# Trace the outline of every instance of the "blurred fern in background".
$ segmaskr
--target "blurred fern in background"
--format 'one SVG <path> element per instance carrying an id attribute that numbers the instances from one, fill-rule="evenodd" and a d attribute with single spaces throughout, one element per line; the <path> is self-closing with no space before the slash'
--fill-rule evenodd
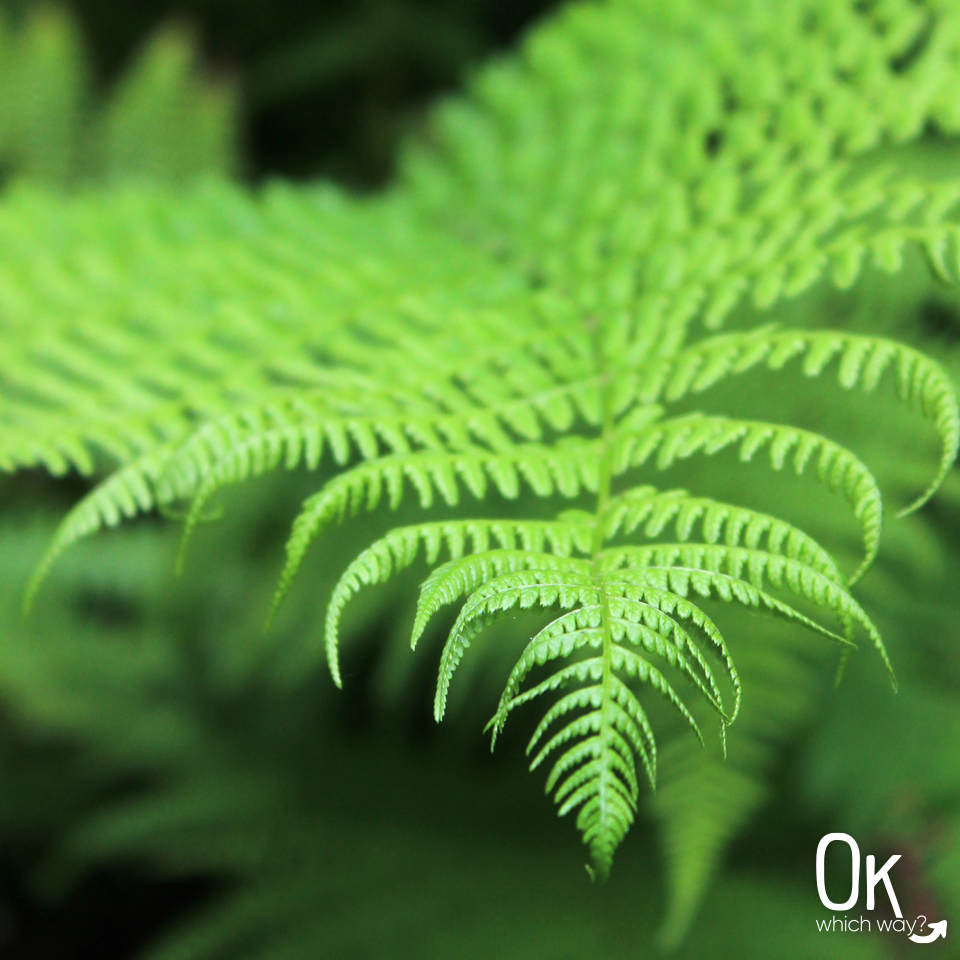
<path id="1" fill-rule="evenodd" d="M 0 203 L 0 466 L 22 472 L 3 479 L 0 536 L 0 832 L 13 956 L 74 956 L 79 938 L 100 936 L 99 955 L 205 960 L 247 957 L 632 958 L 672 949 L 678 957 L 898 957 L 890 940 L 818 935 L 812 851 L 823 832 L 847 829 L 869 850 L 905 854 L 896 882 L 904 912 L 953 919 L 960 904 L 960 623 L 955 589 L 960 547 L 955 405 L 945 377 L 960 374 L 960 300 L 957 295 L 957 6 L 952 3 L 661 4 L 615 0 L 573 8 L 534 31 L 520 53 L 480 74 L 468 96 L 445 104 L 405 157 L 398 187 L 362 203 L 333 187 L 276 184 L 255 193 L 221 179 L 239 172 L 236 87 L 207 77 L 183 28 L 160 31 L 116 81 L 96 83 L 73 20 L 52 10 L 6 18 L 0 39 L 0 149 L 6 191 Z M 522 714 L 502 731 L 493 757 L 479 736 L 523 647 L 546 621 L 513 616 L 444 656 L 448 666 L 466 653 L 444 705 L 455 721 L 433 727 L 433 676 L 453 615 L 408 653 L 418 583 L 441 558 L 452 561 L 424 582 L 423 611 L 465 592 L 485 621 L 486 581 L 504 588 L 502 609 L 554 603 L 531 572 L 568 570 L 622 548 L 595 539 L 604 517 L 654 546 L 640 565 L 669 568 L 643 588 L 701 605 L 720 622 L 734 662 L 679 669 L 679 632 L 636 646 L 681 693 L 688 717 L 641 693 L 636 703 L 659 743 L 656 792 L 631 789 L 627 758 L 613 763 L 635 822 L 604 888 L 588 885 L 573 830 L 548 814 L 537 777 L 525 774 Z M 387 61 L 469 62 L 485 45 L 478 8 L 440 8 L 422 31 L 415 4 L 371 4 L 253 65 L 245 81 L 249 105 Z M 900 684 L 893 696 L 882 658 L 863 650 L 834 692 L 837 651 L 786 622 L 709 601 L 728 577 L 738 598 L 781 587 L 794 624 L 832 607 L 842 640 L 855 620 L 878 628 Z M 613 423 L 640 438 L 622 462 L 634 470 L 658 449 L 671 489 L 629 488 L 598 509 L 592 475 Z M 70 904 L 106 872 L 142 890 L 143 923 L 123 940 L 113 893 L 94 895 L 94 933 L 67 927 L 60 944 L 33 931 L 71 922 Z M 274 629 L 260 630 L 289 523 L 307 500 L 288 553 L 302 569 Z M 717 706 L 728 721 L 740 685 L 744 703 L 722 746 L 689 735 Z M 935 477 L 944 485 L 922 512 L 879 526 L 879 488 L 895 514 Z M 328 166 L 367 184 L 384 165 L 367 146 Z M 797 477 L 774 472 L 804 437 L 825 453 Z M 606 870 L 621 825 L 598 834 L 586 819 L 595 872 Z M 320 670 L 326 647 L 344 635 L 343 693 Z M 80 544 L 89 533 L 156 506 L 162 514 Z M 27 620 L 18 611 L 37 565 L 48 576 Z M 357 513 L 306 555 L 317 524 Z M 366 511 L 413 482 L 396 513 Z M 935 452 L 917 413 L 934 420 L 946 453 Z M 145 901 L 173 889 L 173 903 L 151 916 Z M 185 553 L 174 518 L 197 528 Z M 896 368 L 900 395 L 876 381 Z M 747 507 L 737 528 L 724 501 Z M 794 431 L 746 428 L 756 418 Z M 569 676 L 589 677 L 574 653 Z"/>
<path id="2" fill-rule="evenodd" d="M 102 97 L 94 93 L 87 53 L 75 22 L 62 10 L 40 8 L 15 21 L 0 7 L 0 176 L 23 178 L 57 187 L 75 186 L 83 182 L 140 178 L 174 182 L 189 180 L 203 172 L 230 175 L 238 170 L 238 96 L 233 82 L 206 78 L 199 72 L 196 47 L 189 33 L 175 27 L 154 34 L 125 72 Z"/>

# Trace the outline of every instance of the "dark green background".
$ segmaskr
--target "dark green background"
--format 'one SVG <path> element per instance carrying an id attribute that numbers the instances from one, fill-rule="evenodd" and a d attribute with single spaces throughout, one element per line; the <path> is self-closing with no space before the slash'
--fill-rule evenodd
<path id="1" fill-rule="evenodd" d="M 77 13 L 92 46 L 97 74 L 104 81 L 116 76 L 145 37 L 162 22 L 177 19 L 196 28 L 210 70 L 240 74 L 247 117 L 245 138 L 250 172 L 255 176 L 278 174 L 301 177 L 327 173 L 359 187 L 383 183 L 389 173 L 398 135 L 418 122 L 426 105 L 441 92 L 454 89 L 473 65 L 483 61 L 492 51 L 509 46 L 524 26 L 557 4 L 555 0 L 276 0 L 200 0 L 190 4 L 148 0 L 132 3 L 103 0 L 77 0 L 67 5 Z"/>

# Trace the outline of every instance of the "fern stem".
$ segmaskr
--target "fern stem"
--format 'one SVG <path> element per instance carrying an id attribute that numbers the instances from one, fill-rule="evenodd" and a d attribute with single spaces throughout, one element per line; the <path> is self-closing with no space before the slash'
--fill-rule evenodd
<path id="1" fill-rule="evenodd" d="M 601 435 L 601 456 L 592 545 L 593 574 L 598 586 L 600 595 L 602 632 L 602 688 L 600 743 L 609 743 L 609 705 L 613 696 L 612 684 L 613 674 L 613 642 L 609 601 L 601 578 L 601 560 L 605 531 L 602 520 L 610 503 L 613 467 L 613 443 L 615 422 L 612 393 L 612 385 L 603 343 L 601 324 L 594 322 L 592 327 L 594 360 L 601 385 L 602 430 Z M 611 864 L 612 851 L 599 850 L 592 848 L 593 869 L 587 868 L 593 882 L 604 883 L 608 877 Z M 605 798 L 607 777 L 611 775 L 601 777 L 600 785 L 601 821 L 609 815 Z"/>

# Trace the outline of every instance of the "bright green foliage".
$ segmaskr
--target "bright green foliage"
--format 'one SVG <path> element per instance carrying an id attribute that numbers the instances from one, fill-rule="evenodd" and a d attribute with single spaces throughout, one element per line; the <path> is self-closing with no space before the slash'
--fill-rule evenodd
<path id="1" fill-rule="evenodd" d="M 691 400 L 737 397 L 738 378 L 762 369 L 785 384 L 792 366 L 821 382 L 823 409 L 832 409 L 830 381 L 883 403 L 893 391 L 940 437 L 941 454 L 907 510 L 922 506 L 949 473 L 960 443 L 960 417 L 949 377 L 934 360 L 889 339 L 850 333 L 756 327 L 757 313 L 820 284 L 848 289 L 868 266 L 896 272 L 907 250 L 920 249 L 943 281 L 958 273 L 960 180 L 898 172 L 890 149 L 931 131 L 948 136 L 960 130 L 960 7 L 954 2 L 677 2 L 612 0 L 574 6 L 532 36 L 522 55 L 481 74 L 470 98 L 440 108 L 430 140 L 408 152 L 402 182 L 386 196 L 359 201 L 325 188 L 268 187 L 259 195 L 211 181 L 186 194 L 138 187 L 64 202 L 20 188 L 0 208 L 0 337 L 0 465 L 89 472 L 117 469 L 66 517 L 30 594 L 66 546 L 127 516 L 186 503 L 188 535 L 221 489 L 283 467 L 325 470 L 327 477 L 295 521 L 274 607 L 288 593 L 310 545 L 359 512 L 410 505 L 451 515 L 390 531 L 347 568 L 328 607 L 326 647 L 336 681 L 339 616 L 362 585 L 383 582 L 423 554 L 432 571 L 422 586 L 413 641 L 445 604 L 461 603 L 441 659 L 434 713 L 444 715 L 453 674 L 495 621 L 530 610 L 542 627 L 519 655 L 491 724 L 496 735 L 515 708 L 559 692 L 530 741 L 533 767 L 552 760 L 546 783 L 563 813 L 575 811 L 597 878 L 604 878 L 641 802 L 640 777 L 657 778 L 655 726 L 665 700 L 676 722 L 700 732 L 703 712 L 717 714 L 722 735 L 752 694 L 737 665 L 737 640 L 703 609 L 712 603 L 771 615 L 849 647 L 865 636 L 893 675 L 879 630 L 850 591 L 877 557 L 883 516 L 879 484 L 864 460 L 818 430 L 782 422 L 690 410 Z M 709 457 L 726 464 L 736 452 L 746 498 L 765 493 L 748 460 L 839 493 L 862 529 L 864 559 L 852 569 L 789 518 L 711 499 L 711 473 L 693 494 L 649 486 L 650 475 Z M 681 863 L 669 941 L 688 923 L 719 845 L 735 828 L 735 815 L 702 840 L 680 804 L 666 831 Z M 702 821 L 738 791 L 727 782 L 692 812 Z M 803 712 L 803 703 L 775 719 L 785 727 Z M 660 542 L 669 523 L 679 542 Z"/>
<path id="2" fill-rule="evenodd" d="M 75 24 L 66 13 L 48 7 L 32 11 L 16 26 L 0 8 L 0 174 L 61 187 L 91 180 L 141 178 L 179 182 L 203 173 L 232 174 L 235 168 L 237 111 L 236 92 L 230 82 L 209 80 L 199 74 L 194 39 L 179 28 L 164 28 L 155 35 L 101 103 L 94 95 L 84 49 Z"/>

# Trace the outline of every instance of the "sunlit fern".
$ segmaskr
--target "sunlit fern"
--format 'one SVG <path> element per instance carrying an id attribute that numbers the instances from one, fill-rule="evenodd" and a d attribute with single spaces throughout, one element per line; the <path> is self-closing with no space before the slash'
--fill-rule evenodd
<path id="1" fill-rule="evenodd" d="M 758 368 L 788 368 L 871 393 L 886 379 L 935 428 L 943 447 L 938 470 L 910 510 L 931 497 L 956 459 L 960 420 L 950 380 L 935 361 L 886 339 L 839 332 L 754 327 L 755 313 L 827 279 L 848 288 L 867 264 L 895 272 L 909 244 L 924 251 L 936 276 L 949 281 L 956 270 L 960 181 L 905 175 L 880 163 L 891 145 L 958 130 L 960 7 L 955 3 L 612 1 L 572 7 L 533 35 L 521 56 L 483 72 L 470 97 L 439 109 L 430 140 L 408 152 L 401 183 L 385 197 L 353 201 L 329 189 L 274 186 L 257 195 L 213 182 L 185 195 L 141 188 L 61 202 L 23 188 L 0 208 L 2 334 L 0 464 L 92 472 L 108 463 L 118 468 L 66 518 L 29 593 L 31 600 L 56 556 L 78 539 L 148 509 L 187 504 L 187 535 L 222 488 L 284 466 L 334 471 L 295 521 L 274 608 L 288 590 L 310 545 L 351 514 L 399 503 L 413 491 L 424 510 L 479 505 L 476 519 L 451 518 L 392 530 L 348 568 L 331 599 L 325 644 L 336 681 L 339 615 L 350 595 L 423 557 L 434 570 L 423 584 L 413 642 L 442 606 L 463 603 L 442 655 L 434 713 L 441 718 L 453 671 L 489 622 L 521 610 L 560 611 L 521 652 L 491 723 L 495 737 L 514 708 L 570 685 L 533 734 L 534 767 L 560 749 L 547 781 L 564 813 L 576 809 L 596 877 L 605 877 L 638 803 L 640 773 L 655 782 L 657 749 L 642 686 L 656 688 L 699 734 L 693 703 L 701 698 L 719 717 L 721 733 L 736 719 L 742 693 L 734 653 L 700 603 L 726 601 L 809 628 L 846 647 L 865 636 L 893 674 L 878 630 L 849 591 L 877 556 L 882 520 L 881 492 L 866 464 L 835 440 L 799 426 L 689 411 L 691 398 Z M 787 520 L 692 493 L 652 488 L 649 473 L 727 449 L 790 470 L 843 495 L 863 530 L 864 561 L 845 574 L 829 551 Z M 530 520 L 490 519 L 499 501 L 524 496 Z M 836 616 L 835 628 L 814 619 L 816 609 Z M 557 504 L 545 520 L 537 498 Z"/>

